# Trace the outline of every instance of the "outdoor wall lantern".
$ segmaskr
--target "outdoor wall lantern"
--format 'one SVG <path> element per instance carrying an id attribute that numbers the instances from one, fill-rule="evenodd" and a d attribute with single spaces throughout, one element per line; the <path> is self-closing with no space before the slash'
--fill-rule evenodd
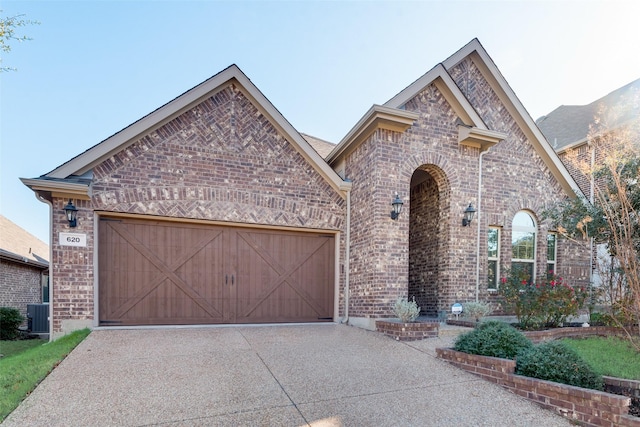
<path id="1" fill-rule="evenodd" d="M 70 199 L 68 203 L 64 208 L 65 213 L 70 227 L 76 227 L 77 223 L 77 213 L 78 209 L 75 207 Z"/>
<path id="2" fill-rule="evenodd" d="M 470 226 L 476 212 L 477 212 L 475 208 L 473 207 L 471 203 L 470 203 L 468 207 L 465 209 L 464 214 L 462 221 L 462 226 Z"/>
<path id="3" fill-rule="evenodd" d="M 391 205 L 392 205 L 392 210 L 390 213 L 391 219 L 396 220 L 397 220 L 402 210 L 403 202 L 399 197 L 397 193 L 396 194 L 395 198 L 393 201 Z"/>

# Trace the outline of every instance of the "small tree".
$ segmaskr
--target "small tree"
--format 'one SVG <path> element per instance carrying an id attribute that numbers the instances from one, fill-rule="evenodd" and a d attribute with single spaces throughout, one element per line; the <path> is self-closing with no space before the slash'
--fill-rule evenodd
<path id="1" fill-rule="evenodd" d="M 614 321 L 626 330 L 630 338 L 640 335 L 640 130 L 640 121 L 636 112 L 631 121 L 626 121 L 628 111 L 624 114 L 625 122 L 619 119 L 620 114 L 616 111 L 603 111 L 595 118 L 588 137 L 589 148 L 595 153 L 596 161 L 580 160 L 574 151 L 563 160 L 591 179 L 592 202 L 577 199 L 563 202 L 546 213 L 561 234 L 572 239 L 594 238 L 597 242 L 608 245 L 609 259 L 601 259 L 597 263 L 601 277 L 605 278 L 604 289 L 605 300 L 611 308 Z M 630 98 L 631 107 L 640 101 L 640 93 L 634 93 Z M 640 343 L 632 339 L 635 344 L 640 350 Z"/>

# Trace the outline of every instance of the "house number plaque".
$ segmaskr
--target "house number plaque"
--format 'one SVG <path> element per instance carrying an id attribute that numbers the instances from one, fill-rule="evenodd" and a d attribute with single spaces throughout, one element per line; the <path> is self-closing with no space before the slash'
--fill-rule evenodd
<path id="1" fill-rule="evenodd" d="M 59 244 L 64 246 L 68 246 L 87 247 L 87 234 L 75 233 L 59 232 Z"/>

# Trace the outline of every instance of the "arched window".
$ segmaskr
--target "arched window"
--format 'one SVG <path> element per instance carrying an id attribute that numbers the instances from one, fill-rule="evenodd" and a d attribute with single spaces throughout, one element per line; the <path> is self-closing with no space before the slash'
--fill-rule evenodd
<path id="1" fill-rule="evenodd" d="M 512 224 L 512 263 L 511 267 L 513 273 L 525 275 L 528 280 L 531 284 L 535 279 L 536 230 L 536 225 L 534 220 L 528 212 L 520 211 L 514 216 Z"/>

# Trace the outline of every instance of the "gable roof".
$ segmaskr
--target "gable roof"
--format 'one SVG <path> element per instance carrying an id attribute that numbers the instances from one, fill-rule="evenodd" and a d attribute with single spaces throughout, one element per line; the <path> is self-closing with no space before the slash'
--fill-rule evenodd
<path id="1" fill-rule="evenodd" d="M 533 120 L 484 48 L 477 39 L 473 40 L 444 61 L 442 65 L 448 70 L 450 70 L 465 59 L 470 58 L 479 70 L 492 89 L 528 139 L 537 153 L 562 187 L 566 194 L 570 196 L 583 195 L 577 184 Z"/>
<path id="2" fill-rule="evenodd" d="M 403 108 L 404 104 L 416 96 L 428 86 L 433 83 L 444 96 L 458 117 L 467 125 L 473 126 L 484 130 L 488 130 L 487 126 L 479 115 L 472 106 L 453 80 L 448 71 L 442 63 L 437 65 L 383 105 L 394 108 Z"/>
<path id="3" fill-rule="evenodd" d="M 578 186 L 547 141 L 483 47 L 477 39 L 474 39 L 443 62 L 437 65 L 388 101 L 382 106 L 374 106 L 333 150 L 325 159 L 331 164 L 335 164 L 347 153 L 352 150 L 363 140 L 362 135 L 365 124 L 373 121 L 373 116 L 380 110 L 394 117 L 396 128 L 407 123 L 412 118 L 417 120 L 417 115 L 411 116 L 411 112 L 404 110 L 404 105 L 431 84 L 435 85 L 461 120 L 459 142 L 478 147 L 483 150 L 506 136 L 502 133 L 490 130 L 454 81 L 448 71 L 469 57 L 475 64 L 508 111 L 514 118 L 546 165 L 568 195 L 572 196 L 582 194 Z"/>
<path id="4" fill-rule="evenodd" d="M 267 117 L 277 130 L 283 134 L 292 145 L 327 182 L 337 191 L 349 189 L 351 184 L 344 181 L 325 163 L 323 159 L 281 114 L 238 67 L 234 64 L 186 92 L 137 121 L 46 174 L 34 179 L 21 179 L 24 184 L 36 191 L 56 191 L 62 194 L 76 194 L 72 192 L 84 192 L 88 197 L 91 170 L 94 166 L 130 145 L 142 136 L 170 121 L 182 113 L 192 108 L 230 83 L 236 84 L 258 109 Z"/>
<path id="5" fill-rule="evenodd" d="M 0 258 L 5 258 L 21 263 L 34 265 L 40 268 L 47 268 L 49 264 L 49 246 L 14 223 L 0 214 Z"/>
<path id="6" fill-rule="evenodd" d="M 629 121 L 640 117 L 640 78 L 586 105 L 562 105 L 546 115 L 539 118 L 536 123 L 549 142 L 558 152 L 577 143 L 586 142 L 590 130 L 590 126 L 600 114 L 605 114 L 606 125 L 611 129 L 619 126 Z"/>
<path id="7" fill-rule="evenodd" d="M 441 63 L 432 69 L 382 106 L 374 105 L 348 133 L 325 159 L 331 164 L 335 164 L 348 153 L 352 151 L 378 127 L 399 131 L 403 131 L 410 127 L 417 118 L 418 114 L 404 109 L 404 104 L 424 89 L 428 85 L 434 83 L 444 96 L 465 125 L 477 129 L 488 131 L 487 127 L 457 86 Z M 497 133 L 493 136 L 502 136 Z"/>

